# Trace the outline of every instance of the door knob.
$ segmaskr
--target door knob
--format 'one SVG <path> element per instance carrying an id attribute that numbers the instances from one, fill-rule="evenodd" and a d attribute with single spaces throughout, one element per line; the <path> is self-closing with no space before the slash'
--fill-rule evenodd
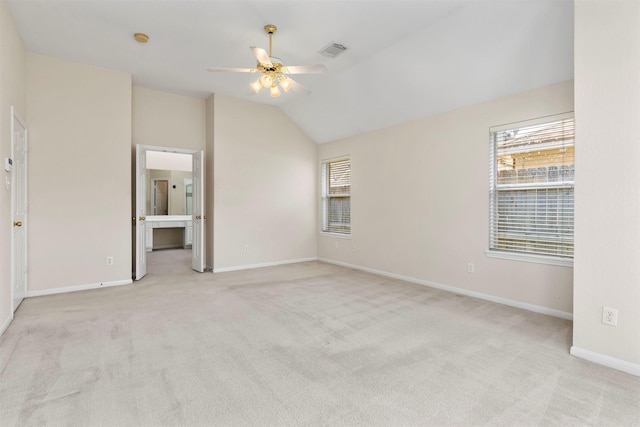
<path id="1" fill-rule="evenodd" d="M 18 221 L 16 222 L 14 222 L 14 226 L 19 227 L 23 226 L 22 225 L 22 222 Z"/>
<path id="2" fill-rule="evenodd" d="M 144 216 L 140 216 L 139 219 L 140 221 L 144 221 L 145 219 L 145 217 Z"/>

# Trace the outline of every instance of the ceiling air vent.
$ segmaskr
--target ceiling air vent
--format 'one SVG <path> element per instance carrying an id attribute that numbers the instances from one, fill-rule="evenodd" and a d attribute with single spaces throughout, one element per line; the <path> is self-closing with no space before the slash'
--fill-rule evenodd
<path id="1" fill-rule="evenodd" d="M 333 42 L 332 42 L 326 46 L 318 52 L 323 55 L 330 58 L 334 58 L 348 49 L 347 47 L 341 44 Z"/>

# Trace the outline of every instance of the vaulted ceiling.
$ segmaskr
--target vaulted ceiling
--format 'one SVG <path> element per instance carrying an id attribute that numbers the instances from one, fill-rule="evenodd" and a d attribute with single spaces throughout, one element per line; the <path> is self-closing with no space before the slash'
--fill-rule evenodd
<path id="1" fill-rule="evenodd" d="M 245 98 L 251 101 L 278 106 L 314 140 L 321 143 L 555 83 L 573 79 L 573 0 L 352 0 L 348 1 L 310 0 L 282 1 L 160 0 L 9 0 L 10 9 L 25 46 L 29 51 L 130 73 L 136 85 L 206 98 L 213 93 Z M 208 73 L 210 67 L 255 67 L 256 60 L 248 46 L 269 48 L 269 40 L 264 31 L 264 24 L 275 24 L 279 28 L 273 39 L 273 55 L 283 59 L 286 65 L 325 64 L 327 73 L 298 75 L 294 78 L 310 90 L 310 94 L 289 92 L 272 99 L 266 90 L 254 96 L 247 96 L 248 85 L 257 77 L 251 74 Z M 318 52 L 331 42 L 344 44 L 349 50 L 334 58 L 325 57 Z M 147 33 L 150 39 L 147 44 L 138 44 L 132 36 L 136 32 Z"/>

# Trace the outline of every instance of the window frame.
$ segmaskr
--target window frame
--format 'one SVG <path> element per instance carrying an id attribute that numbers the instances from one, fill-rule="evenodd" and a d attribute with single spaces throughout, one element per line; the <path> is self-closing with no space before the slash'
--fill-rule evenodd
<path id="1" fill-rule="evenodd" d="M 489 210 L 488 249 L 484 252 L 488 257 L 561 266 L 572 267 L 574 254 L 568 256 L 529 252 L 516 250 L 512 251 L 493 247 L 498 238 L 497 233 L 498 214 L 497 209 L 498 197 L 500 190 L 498 184 L 497 161 L 498 153 L 496 135 L 501 132 L 562 121 L 567 120 L 575 120 L 573 111 L 564 113 L 541 117 L 536 119 L 528 120 L 491 127 L 489 131 L 490 148 L 489 153 Z M 571 188 L 575 195 L 575 176 L 572 184 L 545 183 L 535 187 L 539 189 Z M 526 185 L 518 186 L 511 185 L 503 188 L 508 191 L 510 189 L 527 189 Z M 572 146 L 575 151 L 575 134 Z M 572 215 L 575 215 L 575 206 Z M 572 243 L 575 243 L 575 236 Z"/>
<path id="2" fill-rule="evenodd" d="M 321 192 L 320 203 L 321 207 L 320 226 L 320 234 L 323 235 L 341 238 L 350 239 L 352 232 L 351 209 L 351 188 L 352 182 L 351 172 L 352 160 L 350 155 L 345 155 L 337 157 L 322 160 L 320 166 L 320 180 Z M 344 162 L 349 161 L 349 189 L 348 194 L 334 195 L 329 195 L 329 168 L 332 163 Z M 349 221 L 346 227 L 348 230 L 343 232 L 332 230 L 330 224 L 328 224 L 329 218 L 329 210 L 331 207 L 331 199 L 344 199 L 349 198 Z"/>

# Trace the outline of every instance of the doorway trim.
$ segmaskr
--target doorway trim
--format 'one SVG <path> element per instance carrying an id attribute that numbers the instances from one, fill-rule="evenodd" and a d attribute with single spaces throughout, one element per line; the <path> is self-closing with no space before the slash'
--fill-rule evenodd
<path id="1" fill-rule="evenodd" d="M 204 179 L 200 180 L 200 175 L 204 176 L 204 169 L 201 164 L 204 156 L 204 150 L 188 149 L 173 147 L 157 146 L 136 144 L 136 172 L 133 178 L 136 186 L 135 193 L 136 196 L 133 216 L 135 229 L 133 242 L 135 257 L 133 266 L 136 270 L 141 265 L 144 274 L 138 274 L 141 272 L 133 271 L 132 274 L 135 280 L 140 280 L 146 273 L 146 250 L 145 246 L 146 236 L 146 226 L 144 222 L 146 218 L 146 211 L 140 212 L 139 207 L 146 206 L 146 199 L 144 191 L 140 191 L 137 187 L 138 177 L 140 164 L 146 171 L 146 152 L 151 151 L 182 154 L 187 154 L 192 156 L 193 164 L 197 167 L 192 168 L 192 182 L 201 181 L 201 185 L 197 188 L 199 199 L 204 204 Z M 193 262 L 193 269 L 197 271 L 204 272 L 205 244 L 204 238 L 195 239 L 195 231 L 198 226 L 200 230 L 204 231 L 206 216 L 204 215 L 204 205 L 199 208 L 203 212 L 192 212 L 192 221 L 194 233 L 194 237 L 192 245 L 192 250 L 194 254 L 198 254 L 199 262 Z M 196 264 L 201 264 L 200 268 L 196 269 Z M 193 196 L 195 201 L 196 196 L 195 192 Z M 140 222 L 140 217 L 145 218 Z M 136 227 L 142 227 L 139 231 Z M 205 233 L 201 232 L 203 238 Z M 141 261 L 140 257 L 145 257 Z"/>

